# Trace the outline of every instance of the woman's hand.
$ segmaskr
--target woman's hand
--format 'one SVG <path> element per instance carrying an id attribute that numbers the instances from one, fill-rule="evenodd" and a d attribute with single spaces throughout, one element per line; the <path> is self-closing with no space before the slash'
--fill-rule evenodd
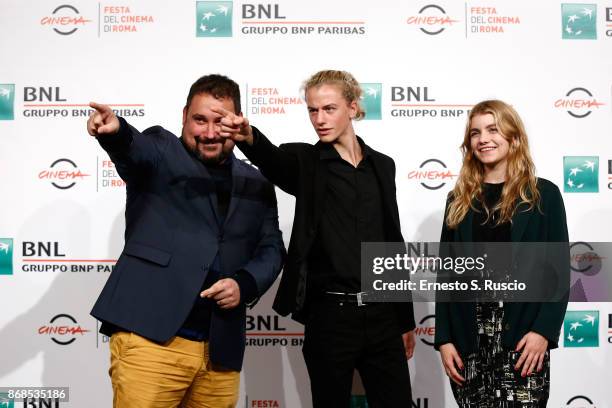
<path id="1" fill-rule="evenodd" d="M 446 373 L 450 379 L 458 385 L 462 385 L 465 380 L 459 373 L 457 369 L 463 370 L 464 366 L 462 361 L 455 347 L 452 343 L 447 343 L 440 346 L 439 349 L 443 365 Z"/>
<path id="2" fill-rule="evenodd" d="M 517 345 L 516 350 L 518 352 L 523 351 L 515 366 L 515 370 L 520 370 L 522 366 L 521 376 L 524 377 L 533 373 L 537 366 L 537 372 L 542 370 L 544 358 L 548 345 L 548 339 L 537 333 L 532 331 L 524 335 Z"/>

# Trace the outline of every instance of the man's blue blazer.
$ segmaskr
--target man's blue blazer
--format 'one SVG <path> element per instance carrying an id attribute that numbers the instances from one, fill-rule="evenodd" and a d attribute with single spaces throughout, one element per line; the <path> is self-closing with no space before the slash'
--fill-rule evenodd
<path id="1" fill-rule="evenodd" d="M 119 134 L 98 137 L 99 143 L 108 153 L 122 179 L 127 183 L 125 245 L 116 265 L 91 312 L 100 321 L 140 335 L 155 342 L 164 343 L 172 338 L 185 321 L 200 291 L 215 257 L 220 254 L 221 278 L 231 277 L 238 271 L 246 272 L 254 279 L 259 297 L 271 286 L 282 268 L 285 250 L 279 226 L 274 187 L 253 167 L 231 156 L 232 176 L 232 195 L 224 226 L 218 223 L 215 186 L 203 163 L 192 154 L 175 135 L 159 126 L 150 128 L 140 133 L 121 117 Z M 215 304 L 211 317 L 209 346 L 211 362 L 240 371 L 244 355 L 246 307 L 243 301 L 238 307 L 228 310 L 219 309 Z"/>

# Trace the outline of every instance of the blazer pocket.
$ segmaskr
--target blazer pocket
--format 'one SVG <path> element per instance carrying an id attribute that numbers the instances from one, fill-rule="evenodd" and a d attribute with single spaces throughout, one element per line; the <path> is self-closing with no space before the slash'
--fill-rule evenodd
<path id="1" fill-rule="evenodd" d="M 171 254 L 165 251 L 146 245 L 134 242 L 130 242 L 126 244 L 123 252 L 128 255 L 142 259 L 148 261 L 155 263 L 161 266 L 167 266 L 171 258 Z"/>

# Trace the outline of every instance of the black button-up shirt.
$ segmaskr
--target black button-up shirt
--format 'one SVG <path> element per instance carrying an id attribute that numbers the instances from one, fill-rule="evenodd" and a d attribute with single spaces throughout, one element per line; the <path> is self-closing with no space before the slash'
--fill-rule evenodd
<path id="1" fill-rule="evenodd" d="M 325 145 L 319 159 L 326 161 L 328 177 L 324 203 L 316 203 L 324 206 L 314 243 L 309 255 L 309 292 L 316 295 L 328 291 L 355 293 L 361 291 L 361 272 L 360 268 L 361 252 L 361 242 L 385 242 L 383 207 L 381 191 L 372 160 L 371 148 L 361 143 L 363 158 L 357 167 L 344 160 L 332 145 Z"/>

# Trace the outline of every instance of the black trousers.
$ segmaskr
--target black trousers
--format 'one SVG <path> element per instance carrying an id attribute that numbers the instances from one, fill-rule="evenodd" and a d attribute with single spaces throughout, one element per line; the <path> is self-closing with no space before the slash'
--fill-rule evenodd
<path id="1" fill-rule="evenodd" d="M 354 303 L 343 303 L 327 298 L 319 298 L 310 302 L 310 312 L 306 323 L 303 353 L 310 379 L 313 404 L 313 408 L 341 408 L 350 406 L 352 382 L 354 370 L 358 370 L 365 388 L 369 408 L 411 408 L 411 389 L 409 371 L 395 310 L 390 304 L 376 303 L 359 306 Z"/>

